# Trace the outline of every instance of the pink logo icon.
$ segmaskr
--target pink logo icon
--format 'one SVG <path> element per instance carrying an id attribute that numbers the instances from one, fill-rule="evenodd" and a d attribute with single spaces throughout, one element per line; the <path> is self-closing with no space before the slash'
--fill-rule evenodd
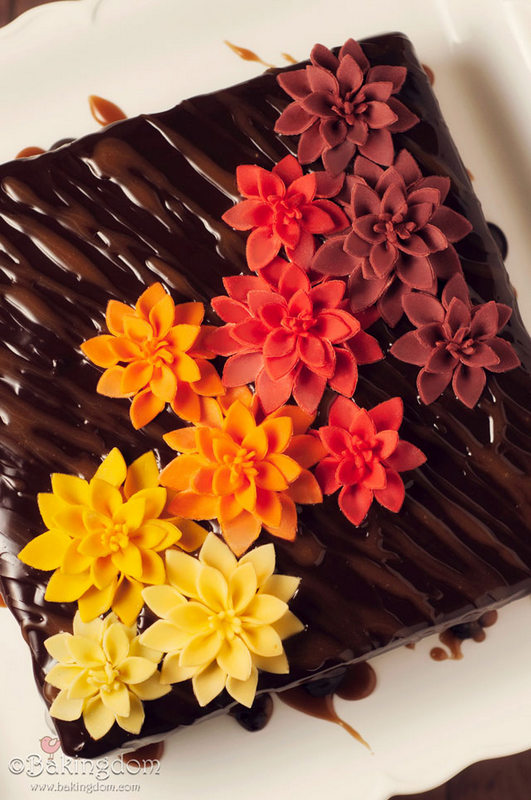
<path id="1" fill-rule="evenodd" d="M 49 736 L 46 736 L 40 739 L 40 746 L 44 753 L 48 754 L 49 759 L 53 759 L 53 754 L 60 748 L 60 743 L 58 738 L 53 738 Z"/>

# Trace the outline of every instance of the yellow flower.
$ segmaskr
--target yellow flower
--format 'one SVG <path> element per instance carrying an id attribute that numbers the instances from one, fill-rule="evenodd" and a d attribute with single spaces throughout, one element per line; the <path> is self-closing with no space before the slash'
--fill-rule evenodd
<path id="1" fill-rule="evenodd" d="M 73 634 L 65 632 L 54 635 L 45 641 L 46 650 L 60 663 L 53 666 L 46 676 L 46 682 L 60 690 L 50 709 L 51 715 L 58 719 L 69 721 L 78 719 L 81 715 L 88 732 L 93 739 L 99 739 L 107 733 L 116 721 L 124 730 L 137 735 L 142 727 L 145 715 L 142 701 L 160 698 L 170 691 L 170 687 L 161 684 L 157 665 L 160 659 L 160 653 L 154 652 L 140 643 L 136 627 L 125 627 L 112 612 L 104 619 L 99 618 L 89 623 L 84 623 L 77 611 L 73 623 Z"/>
<path id="2" fill-rule="evenodd" d="M 143 605 L 142 590 L 146 584 L 162 584 L 165 580 L 165 565 L 159 553 L 177 543 L 186 550 L 193 550 L 200 546 L 207 532 L 195 523 L 175 518 L 161 518 L 167 503 L 167 490 L 159 485 L 159 472 L 153 451 L 146 453 L 127 468 L 123 456 L 115 447 L 105 459 L 89 482 L 76 476 L 61 474 L 51 475 L 52 493 L 38 494 L 39 509 L 48 530 L 28 543 L 18 556 L 25 563 L 40 570 L 55 570 L 48 583 L 45 600 L 55 602 L 77 602 L 81 617 L 86 623 L 112 608 L 124 624 L 133 625 Z"/>
<path id="3" fill-rule="evenodd" d="M 282 640 L 302 630 L 304 626 L 286 605 L 297 589 L 300 578 L 275 574 L 275 551 L 272 543 L 253 549 L 237 561 L 228 546 L 211 532 L 203 544 L 198 559 L 176 550 L 166 551 L 166 563 L 169 585 L 147 587 L 143 593 L 146 604 L 160 618 L 141 635 L 141 642 L 147 646 L 166 653 L 161 670 L 161 682 L 177 683 L 191 678 L 194 693 L 200 705 L 205 706 L 225 689 L 239 703 L 250 707 L 255 697 L 259 669 L 280 674 L 290 672 Z"/>

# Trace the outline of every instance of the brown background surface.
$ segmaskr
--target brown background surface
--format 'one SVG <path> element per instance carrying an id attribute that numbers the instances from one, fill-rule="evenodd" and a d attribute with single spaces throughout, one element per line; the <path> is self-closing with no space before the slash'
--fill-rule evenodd
<path id="1" fill-rule="evenodd" d="M 442 786 L 429 792 L 415 795 L 401 796 L 392 800 L 531 800 L 531 751 L 516 755 L 483 762 L 471 766 Z M 46 3 L 53 0 L 0 0 L 0 26 L 4 25 L 29 8 Z M 411 753 L 411 759 L 415 760 L 415 753 Z"/>

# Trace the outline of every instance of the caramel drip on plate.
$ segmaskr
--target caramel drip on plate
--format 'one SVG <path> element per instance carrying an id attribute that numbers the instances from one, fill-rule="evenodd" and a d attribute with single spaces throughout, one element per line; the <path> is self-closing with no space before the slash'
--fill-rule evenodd
<path id="1" fill-rule="evenodd" d="M 270 63 L 266 62 L 262 59 L 255 53 L 249 49 L 235 45 L 227 40 L 224 40 L 224 43 L 237 55 L 243 60 L 247 61 L 251 61 L 259 63 L 268 68 L 275 68 L 275 65 Z"/>
<path id="2" fill-rule="evenodd" d="M 296 687 L 277 694 L 280 700 L 291 707 L 308 715 L 337 724 L 346 731 L 346 732 L 372 752 L 370 746 L 360 734 L 348 723 L 338 716 L 334 706 L 334 695 L 326 695 L 322 697 L 314 697 L 307 692 L 304 687 Z"/>
<path id="3" fill-rule="evenodd" d="M 112 102 L 106 99 L 96 95 L 90 95 L 88 99 L 90 110 L 93 117 L 100 125 L 104 126 L 128 118 L 121 108 Z"/>
<path id="4" fill-rule="evenodd" d="M 287 53 L 282 52 L 281 55 L 287 62 L 291 64 L 295 64 L 299 62 L 295 58 L 294 57 Z"/>
<path id="5" fill-rule="evenodd" d="M 432 659 L 436 661 L 453 660 L 459 660 L 463 658 L 462 643 L 465 639 L 471 639 L 477 643 L 485 642 L 486 636 L 485 629 L 495 624 L 498 618 L 498 613 L 495 609 L 482 614 L 476 622 L 464 623 L 453 627 L 441 633 L 439 636 L 440 641 L 448 648 L 449 652 L 439 647 L 432 648 L 430 655 Z"/>
<path id="6" fill-rule="evenodd" d="M 44 149 L 37 146 L 28 146 L 19 151 L 15 157 L 17 159 L 26 158 L 44 153 L 45 151 Z"/>

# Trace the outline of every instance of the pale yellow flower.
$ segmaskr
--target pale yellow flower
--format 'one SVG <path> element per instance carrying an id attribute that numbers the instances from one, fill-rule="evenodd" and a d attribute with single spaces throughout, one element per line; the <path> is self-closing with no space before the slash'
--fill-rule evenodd
<path id="1" fill-rule="evenodd" d="M 65 632 L 54 635 L 45 641 L 46 648 L 52 657 L 60 662 L 51 668 L 46 677 L 47 682 L 60 690 L 50 709 L 50 714 L 57 719 L 69 721 L 78 719 L 81 715 L 88 732 L 93 739 L 100 739 L 109 731 L 115 722 L 123 729 L 133 734 L 138 734 L 142 727 L 145 715 L 142 701 L 160 698 L 170 691 L 170 686 L 160 684 L 160 673 L 157 668 L 161 655 L 140 643 L 136 627 L 128 627 L 119 622 L 113 613 L 84 624 L 78 611 L 73 620 L 73 634 Z"/>
<path id="2" fill-rule="evenodd" d="M 239 703 L 250 707 L 255 697 L 259 669 L 275 673 L 289 673 L 289 667 L 282 640 L 302 630 L 304 626 L 286 605 L 297 590 L 300 578 L 275 574 L 275 551 L 273 543 L 258 547 L 237 560 L 228 546 L 211 532 L 203 544 L 198 559 L 176 550 L 166 551 L 167 585 L 147 587 L 143 592 L 145 603 L 160 618 L 141 635 L 141 643 L 166 653 L 161 670 L 161 681 L 170 684 L 192 679 L 193 690 L 200 705 L 205 706 L 225 689 Z"/>

